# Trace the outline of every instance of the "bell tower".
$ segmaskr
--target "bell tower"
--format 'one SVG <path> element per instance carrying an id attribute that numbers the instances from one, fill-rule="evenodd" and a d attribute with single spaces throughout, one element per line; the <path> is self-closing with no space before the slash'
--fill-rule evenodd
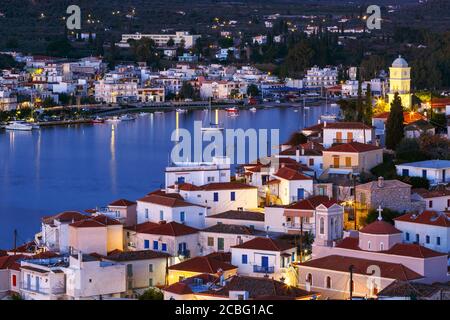
<path id="1" fill-rule="evenodd" d="M 396 59 L 395 59 L 392 65 L 389 69 L 389 91 L 388 95 L 389 105 L 390 110 L 390 103 L 394 100 L 394 96 L 397 91 L 402 102 L 402 106 L 405 108 L 410 108 L 412 104 L 412 98 L 410 86 L 411 84 L 411 69 L 408 65 L 407 61 L 400 56 Z"/>
<path id="2" fill-rule="evenodd" d="M 316 216 L 315 235 L 314 246 L 321 246 L 332 247 L 334 242 L 337 240 L 342 239 L 343 235 L 343 222 L 344 208 L 338 204 L 335 203 L 330 206 L 325 205 L 327 204 L 322 204 L 317 207 L 315 211 Z"/>

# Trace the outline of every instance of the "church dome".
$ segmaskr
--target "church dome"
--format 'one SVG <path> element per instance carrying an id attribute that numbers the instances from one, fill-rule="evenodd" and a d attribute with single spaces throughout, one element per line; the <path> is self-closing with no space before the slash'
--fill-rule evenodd
<path id="1" fill-rule="evenodd" d="M 401 57 L 401 55 L 398 55 L 400 56 L 396 59 L 394 61 L 392 65 L 392 67 L 398 67 L 396 68 L 400 67 L 400 68 L 404 67 L 408 67 L 408 64 L 406 60 Z"/>

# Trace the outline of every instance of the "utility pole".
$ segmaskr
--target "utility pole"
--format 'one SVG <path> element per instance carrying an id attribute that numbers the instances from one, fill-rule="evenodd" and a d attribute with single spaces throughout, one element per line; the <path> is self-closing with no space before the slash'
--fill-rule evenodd
<path id="1" fill-rule="evenodd" d="M 13 232 L 14 236 L 14 255 L 16 255 L 17 243 L 17 229 L 14 229 L 14 234 Z"/>
<path id="2" fill-rule="evenodd" d="M 356 200 L 357 202 L 356 191 L 356 177 L 357 176 L 353 175 L 353 187 L 354 199 L 353 203 L 354 215 L 354 229 L 357 230 L 357 205 Z"/>
<path id="3" fill-rule="evenodd" d="M 300 217 L 300 263 L 304 262 L 303 261 L 303 217 Z"/>
<path id="4" fill-rule="evenodd" d="M 352 265 L 349 266 L 350 278 L 350 285 L 349 283 L 350 289 L 349 287 L 350 294 L 349 299 L 352 300 L 353 296 L 353 272 L 354 266 Z"/>

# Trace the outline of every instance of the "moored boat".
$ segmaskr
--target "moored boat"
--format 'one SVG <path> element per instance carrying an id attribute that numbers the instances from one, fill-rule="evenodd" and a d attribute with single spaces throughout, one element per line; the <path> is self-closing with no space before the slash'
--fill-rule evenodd
<path id="1" fill-rule="evenodd" d="M 13 121 L 11 122 L 5 126 L 5 129 L 8 130 L 25 131 L 29 131 L 33 130 L 33 126 L 30 124 L 24 121 Z"/>

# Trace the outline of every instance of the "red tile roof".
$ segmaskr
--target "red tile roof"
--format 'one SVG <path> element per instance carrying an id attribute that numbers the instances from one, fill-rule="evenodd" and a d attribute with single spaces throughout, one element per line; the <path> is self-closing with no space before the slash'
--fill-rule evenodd
<path id="1" fill-rule="evenodd" d="M 54 223 L 54 220 L 57 220 L 61 222 L 74 222 L 89 218 L 89 216 L 88 216 L 76 211 L 65 211 L 52 216 L 46 216 L 42 218 L 42 222 L 46 224 L 50 224 Z"/>
<path id="2" fill-rule="evenodd" d="M 398 243 L 394 245 L 388 250 L 384 251 L 377 252 L 379 253 L 396 255 L 412 257 L 419 258 L 427 258 L 441 256 L 446 256 L 446 254 L 440 253 L 427 248 L 417 244 L 405 243 Z M 336 244 L 336 248 L 339 248 L 353 250 L 361 250 L 359 246 L 359 239 L 352 237 L 346 237 L 340 241 Z"/>
<path id="3" fill-rule="evenodd" d="M 292 181 L 293 180 L 312 180 L 312 177 L 307 176 L 301 173 L 296 170 L 286 167 L 281 167 L 274 175 L 276 176 L 283 179 Z"/>
<path id="4" fill-rule="evenodd" d="M 196 186 L 191 184 L 185 183 L 179 185 L 179 189 L 181 190 L 188 191 L 203 191 L 224 190 L 246 189 L 254 189 L 258 188 L 247 184 L 235 182 L 219 182 L 217 183 L 211 183 L 204 185 L 200 186 Z M 173 185 L 172 187 L 168 187 L 170 188 L 174 188 Z"/>
<path id="5" fill-rule="evenodd" d="M 331 147 L 323 151 L 324 152 L 341 152 L 354 153 L 369 152 L 367 151 L 381 150 L 381 148 L 377 146 L 369 144 L 365 144 L 357 142 L 353 142 L 349 143 L 343 144 L 338 144 Z"/>
<path id="6" fill-rule="evenodd" d="M 440 256 L 447 256 L 447 254 L 441 253 L 427 248 L 417 244 L 399 243 L 394 245 L 390 250 L 384 251 L 384 253 L 396 255 L 413 257 L 420 258 L 428 258 Z"/>
<path id="7" fill-rule="evenodd" d="M 309 198 L 299 201 L 287 206 L 286 209 L 295 210 L 295 209 L 302 210 L 315 210 L 319 205 L 323 205 L 327 207 L 328 208 L 335 204 L 339 204 L 338 203 L 335 199 L 327 197 L 328 196 L 317 195 L 319 196 L 313 196 Z"/>
<path id="8" fill-rule="evenodd" d="M 144 197 L 138 200 L 138 201 L 143 202 L 150 203 L 172 208 L 177 207 L 186 207 L 193 206 L 202 207 L 202 206 L 188 202 L 179 198 L 177 198 L 169 196 L 165 196 L 153 194 Z"/>
<path id="9" fill-rule="evenodd" d="M 159 189 L 157 190 L 156 190 L 147 194 L 148 195 L 158 195 L 166 197 L 175 198 L 182 200 L 184 200 L 184 199 L 180 194 L 175 192 L 171 193 L 169 193 L 164 190 Z"/>
<path id="10" fill-rule="evenodd" d="M 404 120 L 404 124 L 409 124 L 419 120 L 426 120 L 426 117 L 417 112 L 404 112 L 403 115 Z M 373 116 L 373 118 L 378 119 L 383 119 L 387 120 L 390 114 L 390 112 L 384 112 Z"/>
<path id="11" fill-rule="evenodd" d="M 131 230 L 140 233 L 145 233 L 148 229 L 153 228 L 159 226 L 159 224 L 154 222 L 146 221 L 148 222 L 146 222 L 132 226 L 130 226 L 126 227 L 127 230 Z"/>
<path id="12" fill-rule="evenodd" d="M 290 286 L 280 281 L 263 277 L 253 277 L 240 275 L 236 275 L 226 280 L 225 285 L 221 288 L 199 293 L 200 294 L 222 297 L 229 297 L 230 291 L 247 291 L 251 300 L 266 300 L 307 299 L 314 296 L 321 296 L 315 292 L 309 292 L 294 286 Z"/>
<path id="13" fill-rule="evenodd" d="M 274 251 L 281 252 L 290 249 L 295 248 L 295 245 L 285 241 L 277 240 L 272 239 L 267 237 L 258 237 L 238 245 L 233 246 L 232 248 L 249 249 L 257 250 Z"/>
<path id="14" fill-rule="evenodd" d="M 421 197 L 426 199 L 430 198 L 443 197 L 450 196 L 450 190 L 446 189 L 434 190 L 429 190 L 422 188 L 417 188 L 419 189 L 414 189 L 413 188 L 412 193 L 416 193 L 421 196 Z"/>
<path id="15" fill-rule="evenodd" d="M 117 261 L 132 261 L 141 260 L 158 259 L 172 257 L 168 254 L 163 252 L 154 251 L 150 250 L 140 250 L 138 251 L 129 251 L 125 252 L 115 251 L 110 253 L 106 256 L 104 258 L 108 260 Z"/>
<path id="16" fill-rule="evenodd" d="M 230 210 L 225 212 L 219 213 L 214 215 L 206 216 L 207 219 L 221 219 L 242 220 L 247 220 L 264 222 L 264 213 L 253 211 Z"/>
<path id="17" fill-rule="evenodd" d="M 195 228 L 185 225 L 172 221 L 172 222 L 153 225 L 153 223 L 148 224 L 147 222 L 145 226 L 136 225 L 137 232 L 141 233 L 161 235 L 174 236 L 179 236 L 193 234 L 197 233 L 199 230 Z M 129 230 L 134 230 L 134 227 L 130 227 Z"/>
<path id="18" fill-rule="evenodd" d="M 131 206 L 136 205 L 136 202 L 131 201 L 126 199 L 120 199 L 115 201 L 114 201 L 109 204 L 109 206 L 123 207 L 127 207 Z"/>
<path id="19" fill-rule="evenodd" d="M 213 274 L 217 274 L 220 270 L 225 271 L 237 269 L 237 267 L 213 257 L 202 256 L 198 256 L 184 261 L 169 267 L 169 270 L 175 270 L 192 272 Z"/>
<path id="20" fill-rule="evenodd" d="M 19 260 L 22 259 L 26 258 L 26 256 L 18 254 L 16 255 L 9 255 L 0 257 L 0 270 L 5 269 L 21 270 L 20 269 L 20 264 Z"/>
<path id="21" fill-rule="evenodd" d="M 359 231 L 360 233 L 373 234 L 396 234 L 401 233 L 401 231 L 397 229 L 391 224 L 387 222 L 378 220 L 376 221 L 371 223 L 363 228 Z"/>
<path id="22" fill-rule="evenodd" d="M 401 264 L 381 261 L 357 258 L 335 255 L 331 255 L 325 257 L 311 260 L 298 265 L 300 267 L 298 268 L 307 267 L 345 272 L 349 272 L 349 267 L 353 264 L 353 272 L 357 274 L 366 275 L 371 275 L 368 271 L 370 266 L 377 265 L 380 269 L 382 278 L 394 279 L 407 281 L 408 280 L 413 280 L 423 278 L 421 275 L 408 268 Z"/>
<path id="23" fill-rule="evenodd" d="M 182 295 L 189 294 L 193 294 L 193 292 L 188 284 L 182 282 L 178 282 L 164 288 L 164 291 L 170 292 L 174 294 Z"/>
<path id="24" fill-rule="evenodd" d="M 412 213 L 408 213 L 394 219 L 396 221 L 401 221 L 414 223 L 421 224 L 431 225 L 445 227 L 450 227 L 450 213 L 444 213 L 433 211 L 424 211 L 419 214 Z"/>
<path id="25" fill-rule="evenodd" d="M 93 217 L 70 224 L 71 227 L 78 228 L 90 228 L 105 227 L 111 225 L 120 225 L 122 224 L 118 221 L 114 219 L 108 217 L 104 215 L 99 215 Z"/>

